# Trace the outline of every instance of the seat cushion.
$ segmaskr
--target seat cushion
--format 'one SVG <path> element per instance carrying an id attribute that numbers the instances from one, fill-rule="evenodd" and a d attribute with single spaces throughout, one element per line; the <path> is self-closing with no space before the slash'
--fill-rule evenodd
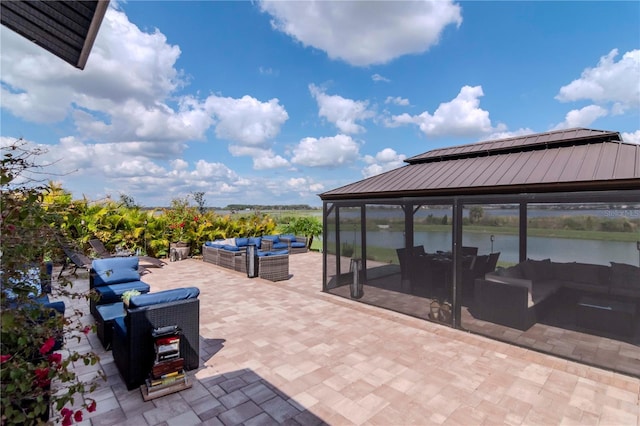
<path id="1" fill-rule="evenodd" d="M 292 248 L 305 248 L 306 246 L 306 244 L 302 242 L 292 242 L 291 245 Z"/>
<path id="2" fill-rule="evenodd" d="M 129 257 L 118 257 L 102 259 L 95 259 L 92 263 L 92 268 L 94 273 L 93 280 L 94 287 L 106 285 L 118 284 L 126 282 L 139 281 L 140 275 L 138 271 L 139 265 L 139 259 L 135 256 Z"/>
<path id="3" fill-rule="evenodd" d="M 118 338 L 122 341 L 126 341 L 127 332 L 127 328 L 125 318 L 125 316 L 120 316 L 122 317 L 118 317 L 113 320 L 113 329 L 114 337 Z"/>
<path id="4" fill-rule="evenodd" d="M 185 288 L 181 288 L 162 291 L 154 293 L 143 294 L 131 297 L 129 303 L 130 310 L 131 309 L 182 300 L 197 298 L 200 292 L 198 288 L 194 287 L 189 287 Z"/>
<path id="5" fill-rule="evenodd" d="M 258 252 L 258 256 L 261 257 L 274 256 L 279 255 L 283 255 L 288 254 L 288 250 L 276 250 L 272 251 L 262 251 Z"/>
<path id="6" fill-rule="evenodd" d="M 273 249 L 279 250 L 284 249 L 288 249 L 288 245 L 287 243 L 279 242 L 275 243 L 275 241 L 272 246 Z"/>
<path id="7" fill-rule="evenodd" d="M 99 304 L 113 303 L 120 302 L 123 294 L 129 290 L 137 290 L 141 293 L 148 293 L 150 290 L 150 286 L 144 282 L 137 280 L 139 281 L 132 281 L 124 283 L 108 285 L 103 285 L 94 289 L 100 297 Z"/>

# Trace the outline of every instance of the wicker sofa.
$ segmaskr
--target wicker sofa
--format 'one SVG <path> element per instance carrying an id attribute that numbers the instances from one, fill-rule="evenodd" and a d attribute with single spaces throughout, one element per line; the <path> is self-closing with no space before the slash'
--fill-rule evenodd
<path id="1" fill-rule="evenodd" d="M 262 250 L 268 251 L 279 250 L 286 250 L 291 254 L 307 253 L 307 238 L 303 236 L 285 235 L 269 235 L 262 237 Z"/>
<path id="2" fill-rule="evenodd" d="M 548 259 L 544 260 L 534 260 L 530 259 L 515 266 L 486 274 L 484 279 L 476 279 L 474 287 L 474 306 L 472 310 L 474 317 L 525 331 L 537 322 L 554 294 L 564 289 L 583 294 L 591 294 L 601 298 L 640 302 L 640 267 L 612 262 L 610 266 L 572 262 L 568 263 L 552 262 Z"/>
<path id="3" fill-rule="evenodd" d="M 249 238 L 240 238 L 208 242 L 203 245 L 202 252 L 204 261 L 210 263 L 243 273 L 247 273 L 247 268 L 246 249 L 249 244 L 255 244 L 257 249 L 258 261 L 258 277 L 272 281 L 285 280 L 289 278 L 289 254 L 287 250 L 265 250 L 263 244 L 265 240 L 260 237 L 251 237 Z"/>
<path id="4" fill-rule="evenodd" d="M 113 324 L 113 355 L 114 361 L 124 380 L 126 385 L 129 390 L 141 385 L 148 376 L 154 361 L 154 352 L 152 336 L 153 329 L 170 326 L 177 326 L 180 331 L 180 356 L 184 361 L 184 370 L 192 370 L 199 367 L 199 289 L 194 287 L 187 287 L 140 295 L 131 297 L 128 307 L 125 311 L 125 315 L 117 318 Z"/>

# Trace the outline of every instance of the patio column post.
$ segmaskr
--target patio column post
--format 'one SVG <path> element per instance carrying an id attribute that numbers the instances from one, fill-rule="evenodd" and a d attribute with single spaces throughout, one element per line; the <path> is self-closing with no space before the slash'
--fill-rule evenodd
<path id="1" fill-rule="evenodd" d="M 519 262 L 524 262 L 527 258 L 527 201 L 522 201 L 519 205 Z"/>
<path id="2" fill-rule="evenodd" d="M 408 202 L 402 206 L 405 214 L 404 239 L 405 244 L 405 248 L 412 248 L 414 245 L 413 215 L 414 214 L 413 203 Z"/>
<path id="3" fill-rule="evenodd" d="M 462 284 L 462 234 L 463 212 L 463 203 L 456 197 L 453 203 L 453 222 L 452 226 L 453 242 L 453 264 L 452 285 L 453 301 L 452 306 L 454 313 L 452 327 L 459 328 L 461 321 Z"/>

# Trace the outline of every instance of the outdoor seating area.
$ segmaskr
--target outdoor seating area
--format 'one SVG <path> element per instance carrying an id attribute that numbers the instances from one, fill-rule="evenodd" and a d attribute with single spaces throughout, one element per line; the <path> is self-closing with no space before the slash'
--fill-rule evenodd
<path id="1" fill-rule="evenodd" d="M 94 349 L 101 357 L 98 367 L 107 372 L 107 381 L 95 392 L 99 399 L 96 412 L 86 414 L 86 420 L 95 425 L 135 424 L 139 425 L 205 423 L 239 424 L 244 423 L 374 425 L 409 424 L 421 418 L 426 423 L 501 424 L 512 422 L 531 424 L 544 420 L 546 424 L 593 422 L 603 424 L 635 424 L 638 419 L 637 401 L 640 385 L 639 379 L 533 351 L 404 315 L 390 315 L 387 310 L 337 297 L 328 297 L 320 291 L 322 254 L 310 252 L 291 258 L 292 279 L 281 283 L 259 282 L 225 268 L 214 268 L 196 259 L 174 262 L 144 278 L 151 288 L 149 295 L 190 285 L 200 288 L 199 305 L 220 307 L 201 311 L 199 318 L 199 366 L 186 374 L 193 383 L 192 388 L 152 401 L 144 401 L 139 389 L 126 390 L 126 383 L 117 366 L 117 350 L 106 351 L 94 334 L 75 345 Z M 85 277 L 73 285 L 89 285 Z M 595 404 L 592 394 L 601 395 Z M 75 299 L 71 304 L 86 303 Z M 370 287 L 365 297 L 374 293 Z"/>
<path id="2" fill-rule="evenodd" d="M 196 369 L 199 364 L 199 303 L 198 299 L 199 289 L 194 287 L 182 288 L 150 293 L 150 285 L 140 280 L 138 269 L 138 257 L 117 257 L 93 260 L 89 274 L 89 288 L 96 292 L 96 297 L 90 299 L 90 311 L 95 321 L 98 339 L 105 350 L 113 349 L 113 359 L 129 390 L 143 384 L 148 375 L 155 356 L 150 333 L 155 329 L 168 326 L 176 326 L 181 335 L 180 350 L 184 370 Z M 136 292 L 126 300 L 122 297 L 132 291 Z"/>
<path id="3" fill-rule="evenodd" d="M 234 238 L 210 242 L 206 242 L 202 248 L 203 261 L 246 274 L 248 271 L 247 247 L 252 245 L 255 250 L 254 254 L 256 259 L 251 260 L 258 263 L 258 277 L 272 281 L 279 281 L 289 279 L 289 250 L 274 246 L 273 241 L 265 237 L 250 237 L 248 238 Z M 282 243 L 288 247 L 290 243 Z"/>

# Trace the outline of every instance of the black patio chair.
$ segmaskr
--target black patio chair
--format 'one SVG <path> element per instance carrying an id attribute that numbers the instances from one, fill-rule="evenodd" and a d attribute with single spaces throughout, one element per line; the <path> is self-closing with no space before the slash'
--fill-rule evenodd
<path id="1" fill-rule="evenodd" d="M 102 241 L 96 238 L 89 240 L 89 244 L 96 253 L 99 258 L 125 257 L 134 255 L 134 253 L 129 251 L 114 253 L 109 252 L 106 247 Z M 155 267 L 162 267 L 166 264 L 161 260 L 153 257 L 147 256 L 137 256 L 141 262 L 145 262 Z"/>
<path id="2" fill-rule="evenodd" d="M 73 267 L 73 271 L 70 273 L 75 274 L 79 268 L 89 271 L 91 267 L 92 259 L 81 252 L 72 248 L 71 246 L 61 243 L 61 246 L 65 254 L 65 258 L 63 262 L 63 265 L 58 275 L 58 279 L 61 277 L 63 272 L 68 268 Z"/>

